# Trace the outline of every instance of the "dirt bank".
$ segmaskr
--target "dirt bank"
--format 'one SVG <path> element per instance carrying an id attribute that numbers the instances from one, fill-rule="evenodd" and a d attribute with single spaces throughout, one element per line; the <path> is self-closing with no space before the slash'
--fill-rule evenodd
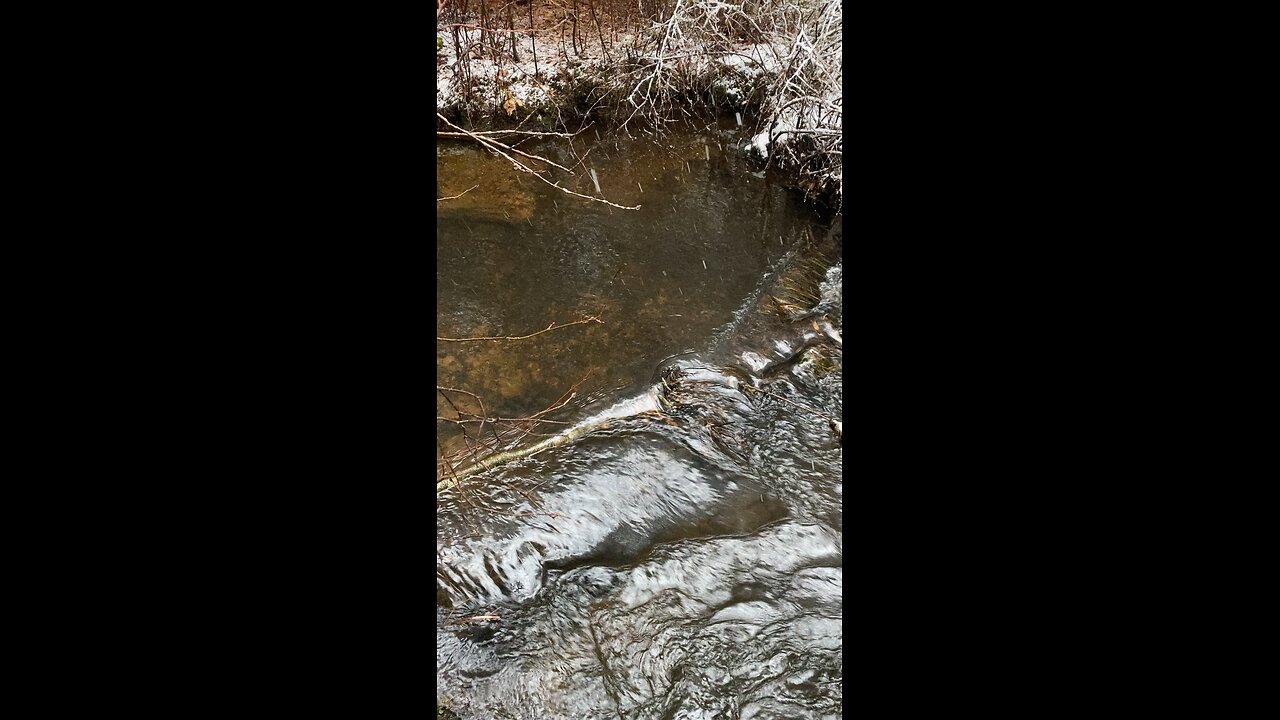
<path id="1" fill-rule="evenodd" d="M 592 3 L 534 2 L 487 5 L 484 1 L 445 5 L 437 23 L 436 112 L 464 127 L 575 131 L 591 121 L 626 132 L 647 131 L 684 120 L 735 112 L 752 132 L 740 148 L 809 193 L 839 202 L 842 192 L 842 95 L 839 3 L 730 3 L 705 0 L 676 0 L 665 7 L 645 7 L 645 0 Z"/>

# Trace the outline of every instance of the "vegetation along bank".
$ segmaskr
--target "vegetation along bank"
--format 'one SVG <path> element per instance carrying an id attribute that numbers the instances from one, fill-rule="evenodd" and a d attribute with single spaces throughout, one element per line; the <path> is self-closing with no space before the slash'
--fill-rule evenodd
<path id="1" fill-rule="evenodd" d="M 739 148 L 787 183 L 838 207 L 842 196 L 842 10 L 840 2 L 744 0 L 437 0 L 436 75 L 437 133 L 453 136 L 516 129 L 526 133 L 576 133 L 589 125 L 632 134 L 656 133 L 681 122 L 705 123 L 710 117 L 733 116 L 747 131 Z M 505 151 L 510 136 L 483 134 L 471 136 L 494 151 Z"/>

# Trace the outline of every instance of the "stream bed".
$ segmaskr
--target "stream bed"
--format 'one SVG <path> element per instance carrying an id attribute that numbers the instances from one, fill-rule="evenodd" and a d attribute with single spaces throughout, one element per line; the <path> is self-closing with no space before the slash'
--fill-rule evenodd
<path id="1" fill-rule="evenodd" d="M 437 702 L 463 718 L 781 719 L 842 717 L 842 239 L 840 218 L 827 218 L 747 165 L 735 149 L 744 142 L 731 119 L 708 127 L 634 138 L 584 133 L 573 139 L 537 139 L 518 146 L 575 170 L 554 175 L 569 190 L 641 209 L 626 210 L 569 196 L 468 143 L 440 143 L 437 159 L 438 191 L 437 216 L 437 483 L 457 476 L 485 454 L 564 436 L 572 440 L 454 481 L 437 496 Z"/>

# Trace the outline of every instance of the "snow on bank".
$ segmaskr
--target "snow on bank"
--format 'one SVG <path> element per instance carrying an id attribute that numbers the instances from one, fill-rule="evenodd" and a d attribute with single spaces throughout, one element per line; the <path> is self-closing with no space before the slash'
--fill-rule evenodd
<path id="1" fill-rule="evenodd" d="M 552 110 L 567 94 L 597 87 L 602 92 L 620 92 L 622 97 L 638 87 L 658 62 L 639 44 L 644 40 L 628 34 L 606 52 L 598 44 L 583 43 L 580 54 L 557 53 L 545 41 L 537 46 L 529 36 L 518 35 L 515 45 L 517 61 L 513 61 L 508 40 L 499 63 L 481 46 L 479 29 L 458 28 L 456 43 L 451 33 L 440 33 L 445 45 L 437 54 L 437 110 L 441 112 L 461 110 L 470 102 L 471 109 L 482 113 L 501 108 L 508 117 L 519 118 L 543 110 Z M 754 90 L 773 79 L 785 56 L 779 49 L 763 43 L 742 45 L 725 50 L 711 50 L 690 43 L 669 45 L 665 56 L 678 56 L 678 62 L 664 61 L 664 72 L 677 72 L 688 84 L 705 86 L 728 107 L 744 108 Z M 458 55 L 459 47 L 463 48 L 462 59 Z"/>
<path id="2" fill-rule="evenodd" d="M 607 49 L 589 33 L 583 35 L 573 51 L 547 34 L 537 36 L 520 32 L 522 19 L 516 18 L 516 34 L 503 33 L 500 51 L 482 44 L 482 32 L 476 27 L 444 26 L 438 34 L 445 41 L 437 56 L 437 112 L 455 116 L 467 110 L 481 117 L 497 117 L 517 121 L 542 114 L 544 123 L 566 121 L 604 97 L 616 107 L 642 107 L 649 88 L 699 88 L 710 91 L 710 102 L 722 108 L 744 112 L 761 108 L 772 115 L 762 119 L 764 126 L 740 149 L 763 161 L 775 156 L 800 139 L 818 139 L 831 165 L 822 182 L 828 187 L 842 188 L 839 139 L 842 123 L 839 61 L 830 67 L 831 45 L 822 58 L 812 55 L 813 45 L 801 34 L 794 39 L 779 38 L 771 43 L 708 46 L 682 33 L 671 33 L 672 41 L 655 47 L 655 30 L 621 35 Z M 795 102 L 797 68 L 808 62 L 810 75 L 818 75 L 825 89 L 799 103 Z M 838 44 L 833 57 L 840 61 Z"/>

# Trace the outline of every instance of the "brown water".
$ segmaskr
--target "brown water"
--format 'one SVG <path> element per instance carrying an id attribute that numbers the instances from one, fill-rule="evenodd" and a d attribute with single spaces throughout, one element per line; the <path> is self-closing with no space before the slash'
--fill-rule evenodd
<path id="1" fill-rule="evenodd" d="M 442 145 L 438 155 L 439 196 L 466 195 L 437 205 L 438 337 L 521 336 L 593 316 L 601 320 L 561 327 L 520 341 L 437 342 L 437 385 L 475 393 L 437 392 L 437 418 L 458 418 L 457 411 L 515 419 L 538 413 L 577 388 L 571 402 L 545 417 L 567 424 L 437 423 L 438 453 L 452 454 L 498 429 L 498 440 L 530 442 L 621 404 L 621 417 L 582 439 L 476 476 L 439 495 L 437 553 L 437 700 L 466 718 L 839 718 L 841 705 L 842 447 L 828 419 L 840 416 L 842 349 L 814 331 L 810 308 L 840 327 L 841 235 L 789 193 L 753 174 L 732 152 L 733 132 L 713 127 L 654 142 L 650 138 L 546 141 L 520 146 L 570 167 L 589 151 L 567 188 L 595 196 L 588 168 L 595 168 L 604 198 L 642 209 L 626 211 L 569 197 L 466 145 Z M 634 413 L 665 377 L 671 383 L 669 413 Z"/>

